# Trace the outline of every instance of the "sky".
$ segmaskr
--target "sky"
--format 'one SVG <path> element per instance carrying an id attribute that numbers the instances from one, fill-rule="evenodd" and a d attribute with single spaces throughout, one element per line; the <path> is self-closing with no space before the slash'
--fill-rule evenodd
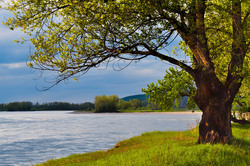
<path id="1" fill-rule="evenodd" d="M 37 90 L 47 85 L 44 79 L 46 79 L 46 75 L 50 75 L 53 73 L 45 73 L 41 78 L 39 71 L 35 71 L 26 66 L 26 61 L 30 53 L 30 48 L 32 48 L 32 44 L 28 42 L 23 44 L 18 44 L 13 41 L 21 38 L 19 37 L 27 37 L 19 29 L 12 31 L 2 24 L 10 15 L 7 11 L 0 10 L 0 83 L 0 103 L 6 103 L 20 101 L 29 101 L 36 103 L 54 102 L 54 101 L 75 103 L 94 102 L 95 96 L 106 95 L 118 95 L 120 98 L 137 94 L 143 94 L 140 88 L 146 88 L 148 84 L 153 82 L 156 83 L 158 79 L 162 79 L 165 74 L 165 70 L 172 66 L 169 64 L 153 57 L 146 58 L 137 63 L 133 63 L 123 70 L 121 71 L 114 71 L 111 65 L 106 69 L 93 69 L 79 78 L 79 81 L 70 80 L 66 82 L 63 82 L 46 91 Z M 178 41 L 173 44 L 177 45 Z M 171 50 L 172 46 L 168 48 Z"/>

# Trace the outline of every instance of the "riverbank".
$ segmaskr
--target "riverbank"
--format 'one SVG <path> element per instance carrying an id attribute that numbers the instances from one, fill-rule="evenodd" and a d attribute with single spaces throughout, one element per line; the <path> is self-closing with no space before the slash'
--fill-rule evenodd
<path id="1" fill-rule="evenodd" d="M 197 144 L 198 128 L 195 128 L 188 131 L 180 132 L 155 132 L 145 133 L 140 136 L 134 137 L 120 142 L 113 148 L 106 151 L 100 151 L 89 153 L 71 155 L 71 156 L 65 158 L 50 160 L 42 164 L 38 164 L 37 166 L 74 165 L 87 165 L 91 166 L 95 165 L 110 166 L 124 165 L 128 166 L 133 165 L 169 165 L 167 166 L 176 165 L 215 165 L 222 166 L 227 165 L 244 166 L 250 165 L 250 157 L 249 153 L 250 149 L 250 125 L 244 125 L 232 124 L 233 134 L 235 138 L 231 145 L 223 145 L 219 144 L 217 145 L 203 144 L 201 145 Z"/>
<path id="2" fill-rule="evenodd" d="M 123 114 L 127 113 L 131 113 L 146 114 L 202 114 L 202 112 L 197 110 L 195 111 L 188 110 L 184 111 L 180 111 L 166 112 L 157 111 L 139 110 L 128 110 L 126 111 L 115 112 L 111 112 L 103 113 L 104 114 L 110 114 L 125 113 Z M 75 114 L 89 114 L 94 113 L 96 112 L 86 111 L 74 111 L 70 113 Z M 102 113 L 98 113 L 96 114 L 100 114 Z"/>

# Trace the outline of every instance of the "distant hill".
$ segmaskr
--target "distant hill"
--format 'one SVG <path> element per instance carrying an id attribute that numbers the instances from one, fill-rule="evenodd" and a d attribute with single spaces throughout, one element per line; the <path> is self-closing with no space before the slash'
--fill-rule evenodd
<path id="1" fill-rule="evenodd" d="M 185 97 L 182 97 L 182 100 L 179 104 L 179 108 L 186 108 L 187 106 L 188 97 L 187 96 L 183 96 Z"/>
<path id="2" fill-rule="evenodd" d="M 121 100 L 128 101 L 132 99 L 133 101 L 133 99 L 137 99 L 143 101 L 145 101 L 147 98 L 145 94 L 140 94 L 136 95 L 133 95 L 122 98 L 121 99 Z"/>
<path id="3" fill-rule="evenodd" d="M 133 95 L 122 98 L 120 99 L 126 101 L 127 101 L 131 100 L 136 99 L 143 101 L 146 101 L 147 100 L 147 96 L 144 94 L 139 94 L 137 95 Z M 186 106 L 188 98 L 189 97 L 185 96 L 181 99 L 183 100 L 179 103 L 179 107 L 182 108 L 186 108 Z"/>

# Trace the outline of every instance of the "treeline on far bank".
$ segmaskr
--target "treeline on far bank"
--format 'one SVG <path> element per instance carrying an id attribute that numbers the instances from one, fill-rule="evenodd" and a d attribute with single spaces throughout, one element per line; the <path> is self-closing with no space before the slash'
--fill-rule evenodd
<path id="1" fill-rule="evenodd" d="M 149 109 L 147 100 L 131 99 L 128 101 L 121 99 L 116 95 L 107 96 L 103 95 L 104 96 L 96 96 L 95 99 L 95 103 L 87 102 L 81 104 L 77 104 L 65 102 L 53 102 L 40 104 L 38 103 L 33 104 L 33 103 L 28 101 L 20 102 L 13 102 L 6 104 L 0 104 L 0 111 L 28 111 L 59 110 L 79 110 L 83 111 L 104 112 L 117 112 L 121 110 L 132 110 Z M 157 109 L 157 107 L 152 106 L 151 109 Z"/>
<path id="2" fill-rule="evenodd" d="M 84 110 L 89 111 L 94 109 L 94 104 L 90 102 L 87 102 L 79 104 L 64 102 L 53 102 L 39 104 L 39 103 L 32 104 L 34 103 L 27 101 L 23 101 L 25 102 L 13 102 L 6 104 L 0 104 L 0 111 L 32 111 L 51 110 Z"/>
<path id="3" fill-rule="evenodd" d="M 95 112 L 117 112 L 125 110 L 133 110 L 148 109 L 148 104 L 147 100 L 131 99 L 128 101 L 127 101 L 120 99 L 119 98 L 117 95 L 111 95 L 109 96 L 104 95 L 100 96 L 96 96 L 95 99 Z"/>
<path id="4" fill-rule="evenodd" d="M 52 102 L 40 104 L 38 103 L 33 104 L 33 103 L 29 101 L 19 102 L 13 102 L 6 104 L 0 104 L 0 111 L 30 111 L 63 110 L 78 110 L 82 111 L 103 112 L 116 112 L 130 110 L 159 110 L 158 106 L 152 103 L 148 105 L 148 102 L 145 97 L 145 99 L 137 99 L 132 97 L 139 97 L 142 95 L 135 95 L 130 97 L 132 98 L 118 99 L 120 98 L 116 95 L 106 96 L 107 95 L 104 95 L 100 96 L 96 96 L 95 99 L 95 103 L 87 102 L 79 104 L 64 102 Z M 185 103 L 184 106 L 180 105 L 178 106 L 181 108 L 185 108 Z"/>

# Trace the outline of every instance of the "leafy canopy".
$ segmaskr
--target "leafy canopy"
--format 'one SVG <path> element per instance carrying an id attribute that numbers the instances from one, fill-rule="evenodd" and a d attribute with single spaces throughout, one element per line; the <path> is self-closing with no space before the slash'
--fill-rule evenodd
<path id="1" fill-rule="evenodd" d="M 57 83 L 72 76 L 77 77 L 87 72 L 90 68 L 97 67 L 104 63 L 108 63 L 115 60 L 121 61 L 122 60 L 130 61 L 139 60 L 151 55 L 181 67 L 193 76 L 194 69 L 208 69 L 214 67 L 219 80 L 225 83 L 228 76 L 240 74 L 243 77 L 249 76 L 248 68 L 249 56 L 249 47 L 250 31 L 249 18 L 250 8 L 249 1 L 245 0 L 241 0 L 241 12 L 242 22 L 240 27 L 243 35 L 241 39 L 245 41 L 247 56 L 242 56 L 246 62 L 242 67 L 241 63 L 233 63 L 238 57 L 232 55 L 232 43 L 235 43 L 233 36 L 232 14 L 234 10 L 231 4 L 238 1 L 226 0 L 221 1 L 215 0 L 147 0 L 119 0 L 113 1 L 93 0 L 58 0 L 54 1 L 48 0 L 12 0 L 7 9 L 13 13 L 14 17 L 9 19 L 5 24 L 11 29 L 20 28 L 26 33 L 31 36 L 31 41 L 35 47 L 35 52 L 29 56 L 30 61 L 29 66 L 41 70 L 50 70 L 58 72 Z M 177 35 L 180 35 L 185 42 L 182 47 L 191 47 L 195 42 L 198 46 L 191 49 L 188 54 L 192 62 L 191 65 L 183 58 L 172 55 L 167 55 L 165 50 Z M 16 42 L 23 42 L 26 40 L 22 38 Z M 209 54 L 199 54 L 205 51 L 209 51 Z"/>
<path id="2" fill-rule="evenodd" d="M 7 9 L 14 13 L 14 18 L 9 18 L 5 24 L 14 29 L 20 27 L 26 33 L 32 36 L 31 41 L 35 47 L 36 51 L 30 57 L 31 62 L 27 65 L 44 70 L 52 70 L 60 72 L 59 81 L 77 74 L 82 74 L 86 72 L 92 67 L 98 67 L 103 62 L 109 62 L 116 58 L 127 60 L 139 60 L 149 55 L 144 50 L 146 49 L 157 50 L 169 44 L 165 41 L 173 35 L 173 28 L 166 20 L 158 18 L 157 13 L 154 14 L 154 8 L 150 8 L 152 2 L 142 3 L 139 1 L 118 1 L 110 3 L 103 3 L 103 1 L 97 0 L 88 1 L 66 0 L 53 1 L 47 0 L 40 1 L 28 0 L 19 0 L 11 2 Z M 25 39 L 21 39 L 16 42 L 23 42 Z"/>
<path id="3" fill-rule="evenodd" d="M 196 91 L 195 84 L 191 75 L 184 71 L 180 71 L 175 68 L 169 68 L 169 71 L 166 71 L 166 75 L 165 76 L 162 80 L 158 80 L 157 84 L 152 83 L 147 85 L 147 89 L 142 89 L 143 92 L 149 97 L 148 99 L 149 103 L 153 102 L 154 104 L 158 105 L 161 109 L 172 110 L 174 103 L 178 108 L 179 104 L 180 100 L 181 101 L 183 96 L 189 96 L 187 104 L 188 109 L 194 109 L 195 105 L 195 103 L 193 99 L 193 95 L 194 97 Z"/>
<path id="4" fill-rule="evenodd" d="M 194 81 L 190 74 L 183 70 L 179 70 L 175 68 L 169 68 L 166 72 L 166 73 L 163 79 L 159 79 L 157 83 L 152 83 L 148 84 L 146 89 L 143 88 L 142 91 L 143 92 L 148 96 L 148 99 L 147 99 L 149 103 L 153 103 L 157 105 L 162 109 L 167 110 L 172 110 L 174 106 L 178 107 L 180 102 L 184 96 L 188 96 L 187 108 L 192 110 L 196 108 L 196 105 L 193 97 L 194 97 L 195 94 L 197 89 Z M 250 110 L 250 93 L 249 80 L 247 77 L 242 83 L 242 85 L 239 91 L 234 99 L 233 106 L 233 112 L 235 116 L 236 109 L 241 114 L 245 112 L 249 112 Z"/>

